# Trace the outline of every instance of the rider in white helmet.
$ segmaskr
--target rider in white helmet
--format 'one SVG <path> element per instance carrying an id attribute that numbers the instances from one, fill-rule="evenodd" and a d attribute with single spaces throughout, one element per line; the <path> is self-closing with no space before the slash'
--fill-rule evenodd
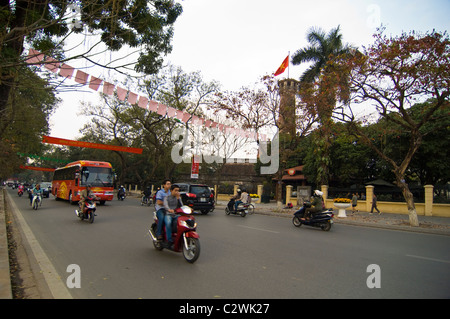
<path id="1" fill-rule="evenodd" d="M 307 208 L 305 212 L 304 219 L 307 220 L 311 214 L 312 213 L 316 213 L 321 211 L 324 209 L 323 200 L 322 195 L 323 197 L 323 192 L 319 191 L 320 190 L 315 190 L 313 196 L 313 200 L 311 204 L 311 207 Z"/>

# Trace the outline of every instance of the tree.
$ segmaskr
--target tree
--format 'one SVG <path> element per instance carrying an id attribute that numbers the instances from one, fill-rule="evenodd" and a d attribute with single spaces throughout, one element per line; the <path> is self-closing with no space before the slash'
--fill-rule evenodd
<path id="1" fill-rule="evenodd" d="M 34 155 L 40 155 L 44 147 L 41 142 L 41 134 L 48 134 L 49 128 L 48 120 L 51 114 L 55 109 L 59 101 L 56 97 L 53 90 L 48 84 L 47 80 L 41 78 L 28 68 L 22 67 L 19 72 L 18 79 L 21 84 L 11 95 L 11 102 L 1 115 L 8 118 L 8 126 L 2 129 L 0 143 L 0 179 L 6 178 L 19 169 L 20 164 L 26 164 L 26 157 L 19 158 L 18 153 Z"/>
<path id="2" fill-rule="evenodd" d="M 349 99 L 356 104 L 371 102 L 381 117 L 388 123 L 392 124 L 392 130 L 397 126 L 399 134 L 408 134 L 406 151 L 400 157 L 391 155 L 378 145 L 364 132 L 362 122 L 357 120 L 354 114 L 352 103 L 345 103 L 336 109 L 335 117 L 350 123 L 354 133 L 377 153 L 379 157 L 389 163 L 395 176 L 395 184 L 401 189 L 408 207 L 410 224 L 415 227 L 419 225 L 413 197 L 404 176 L 412 160 L 422 144 L 424 135 L 423 128 L 434 118 L 438 111 L 448 107 L 450 91 L 450 41 L 447 33 L 440 33 L 435 31 L 424 34 L 418 34 L 414 32 L 404 33 L 397 37 L 389 38 L 385 36 L 380 32 L 375 35 L 375 43 L 362 53 L 356 52 L 337 59 L 329 65 L 331 71 L 326 81 L 329 86 L 335 85 L 343 75 L 348 80 L 341 92 L 348 91 L 349 95 L 343 99 Z M 414 116 L 410 106 L 433 97 L 429 103 L 424 103 L 418 112 L 420 116 Z M 444 112 L 441 116 L 448 118 L 449 114 Z"/>
<path id="3" fill-rule="evenodd" d="M 143 148 L 143 153 L 139 155 L 115 152 L 119 161 L 117 166 L 120 183 L 139 182 L 143 185 L 148 185 L 164 178 L 172 178 L 178 165 L 171 160 L 171 151 L 176 141 L 172 141 L 172 131 L 181 125 L 178 120 L 170 118 L 145 110 L 137 105 L 130 105 L 119 100 L 116 95 L 110 96 L 102 94 L 102 104 L 97 105 L 89 104 L 84 107 L 85 114 L 92 117 L 92 121 L 83 128 L 84 138 L 96 138 L 95 142 Z M 158 74 L 145 77 L 139 89 L 147 92 L 150 98 L 177 109 L 187 109 L 195 115 L 200 115 L 206 98 L 217 90 L 217 82 L 203 82 L 200 72 L 185 73 L 180 67 L 169 65 L 161 70 Z"/>
<path id="4" fill-rule="evenodd" d="M 273 76 L 263 76 L 256 88 L 245 87 L 236 92 L 221 92 L 216 94 L 216 98 L 211 107 L 217 112 L 225 112 L 225 116 L 231 119 L 239 126 L 245 129 L 251 129 L 257 133 L 257 143 L 260 144 L 260 133 L 271 129 L 276 128 L 278 132 L 280 150 L 279 155 L 279 166 L 276 175 L 281 185 L 282 171 L 290 165 L 298 166 L 298 156 L 297 147 L 299 142 L 311 129 L 317 119 L 316 115 L 306 111 L 298 105 L 292 105 L 295 108 L 294 121 L 289 120 L 289 133 L 284 133 L 282 129 L 285 122 L 279 119 L 284 117 L 280 114 L 280 89 L 278 83 Z M 258 161 L 255 168 L 259 174 L 262 162 L 260 162 L 261 154 L 259 154 Z M 281 203 L 281 189 L 278 185 L 277 198 L 279 203 Z M 272 150 L 266 150 L 268 154 L 273 155 Z M 291 123 L 295 123 L 295 127 L 291 128 Z M 264 152 L 264 148 L 259 148 L 259 151 Z M 299 103 L 297 99 L 292 103 Z M 296 133 L 290 133 L 292 131 Z"/>
<path id="5" fill-rule="evenodd" d="M 292 64 L 297 65 L 304 63 L 313 62 L 313 63 L 308 70 L 304 72 L 300 79 L 303 84 L 314 82 L 320 75 L 322 71 L 331 57 L 340 55 L 349 51 L 349 46 L 343 44 L 342 39 L 342 34 L 340 34 L 340 25 L 326 34 L 321 28 L 313 27 L 308 30 L 307 39 L 310 44 L 308 47 L 297 50 L 292 57 Z"/>
<path id="6" fill-rule="evenodd" d="M 134 67 L 136 71 L 151 74 L 157 72 L 162 64 L 161 54 L 168 54 L 171 50 L 171 40 L 173 33 L 173 24 L 182 11 L 182 6 L 172 0 L 138 0 L 130 1 L 108 0 L 21 0 L 13 1 L 1 0 L 0 5 L 0 133 L 9 125 L 10 119 L 5 111 L 11 102 L 11 91 L 19 85 L 18 76 L 25 59 L 22 55 L 25 45 L 29 46 L 53 58 L 58 62 L 63 62 L 73 58 L 85 58 L 94 63 L 89 57 L 90 51 L 100 43 L 104 44 L 108 50 L 116 51 L 125 46 L 136 48 L 141 52 Z M 90 34 L 98 36 L 99 42 L 80 54 L 69 58 L 64 56 L 63 47 L 64 43 L 72 33 L 80 33 L 86 29 Z M 75 16 L 72 11 L 78 12 Z"/>
<path id="7" fill-rule="evenodd" d="M 344 45 L 342 41 L 342 34 L 340 34 L 340 26 L 333 29 L 327 34 L 321 28 L 311 28 L 307 34 L 307 39 L 310 44 L 308 47 L 298 50 L 292 57 L 292 64 L 297 65 L 302 63 L 313 62 L 309 69 L 303 73 L 300 79 L 301 83 L 300 95 L 308 110 L 313 114 L 317 115 L 321 124 L 319 134 L 320 138 L 316 140 L 316 158 L 319 163 L 317 175 L 317 185 L 328 184 L 329 174 L 329 168 L 331 164 L 331 160 L 329 154 L 331 143 L 330 137 L 332 124 L 331 117 L 331 111 L 334 107 L 336 102 L 332 88 L 324 88 L 321 84 L 320 75 L 326 72 L 326 65 L 333 57 L 348 53 L 350 49 L 349 45 Z M 318 96 L 311 95 L 311 90 L 315 90 L 316 87 L 323 92 Z"/>

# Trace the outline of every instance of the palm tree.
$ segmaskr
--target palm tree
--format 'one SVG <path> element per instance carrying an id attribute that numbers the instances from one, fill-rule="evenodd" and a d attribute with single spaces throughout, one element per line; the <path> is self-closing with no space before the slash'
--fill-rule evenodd
<path id="1" fill-rule="evenodd" d="M 310 28 L 307 34 L 307 39 L 311 46 L 297 50 L 292 57 L 292 65 L 298 65 L 307 62 L 315 62 L 308 70 L 304 72 L 300 79 L 301 82 L 312 82 L 317 79 L 331 57 L 340 55 L 349 52 L 350 46 L 342 44 L 342 34 L 340 34 L 340 26 L 339 26 L 331 30 L 327 35 L 321 28 L 315 27 Z"/>
<path id="2" fill-rule="evenodd" d="M 292 64 L 297 65 L 307 62 L 314 62 L 303 74 L 300 78 L 301 84 L 303 88 L 314 87 L 314 83 L 325 69 L 327 62 L 334 57 L 350 52 L 350 46 L 343 44 L 339 26 L 331 30 L 327 35 L 321 28 L 314 27 L 310 29 L 307 34 L 307 39 L 310 45 L 306 48 L 300 49 L 292 56 Z M 315 150 L 316 157 L 319 162 L 316 179 L 317 186 L 325 184 L 328 184 L 329 166 L 331 163 L 330 154 L 331 141 L 330 137 L 332 124 L 331 117 L 331 113 L 336 104 L 334 92 L 330 91 L 319 82 L 316 91 L 321 92 L 320 99 L 315 99 L 311 106 L 317 114 L 321 124 L 319 131 L 321 138 L 315 141 L 316 145 Z"/>

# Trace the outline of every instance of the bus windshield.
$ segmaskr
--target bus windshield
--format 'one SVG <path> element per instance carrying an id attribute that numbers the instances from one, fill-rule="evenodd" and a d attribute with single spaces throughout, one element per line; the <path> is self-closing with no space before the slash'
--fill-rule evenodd
<path id="1" fill-rule="evenodd" d="M 81 180 L 80 186 L 85 186 L 89 184 L 93 187 L 113 187 L 113 173 L 111 168 L 103 167 L 94 167 L 90 166 L 88 167 L 84 166 L 86 167 L 82 167 L 81 175 L 80 182 Z"/>

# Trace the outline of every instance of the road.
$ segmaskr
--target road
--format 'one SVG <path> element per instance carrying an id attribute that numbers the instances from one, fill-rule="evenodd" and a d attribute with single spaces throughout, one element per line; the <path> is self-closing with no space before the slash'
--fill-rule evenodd
<path id="1" fill-rule="evenodd" d="M 73 270 L 68 270 L 68 265 L 78 265 L 80 270 L 81 288 L 66 289 L 73 298 L 204 298 L 208 299 L 219 298 L 281 298 L 285 299 L 300 298 L 450 298 L 450 237 L 335 224 L 329 232 L 306 227 L 294 228 L 290 219 L 256 214 L 243 218 L 239 216 L 226 216 L 222 207 L 210 214 L 196 216 L 201 244 L 201 255 L 195 264 L 188 264 L 181 254 L 165 250 L 159 251 L 154 249 L 147 230 L 152 218 L 151 208 L 139 206 L 139 199 L 129 198 L 122 202 L 115 200 L 99 207 L 94 224 L 80 221 L 75 215 L 73 206 L 67 202 L 45 199 L 41 208 L 37 212 L 30 208 L 28 198 L 19 198 L 14 191 L 8 190 L 17 208 L 64 285 Z M 368 288 L 367 281 L 375 276 L 381 288 Z M 374 271 L 368 265 L 378 265 L 378 270 Z"/>

